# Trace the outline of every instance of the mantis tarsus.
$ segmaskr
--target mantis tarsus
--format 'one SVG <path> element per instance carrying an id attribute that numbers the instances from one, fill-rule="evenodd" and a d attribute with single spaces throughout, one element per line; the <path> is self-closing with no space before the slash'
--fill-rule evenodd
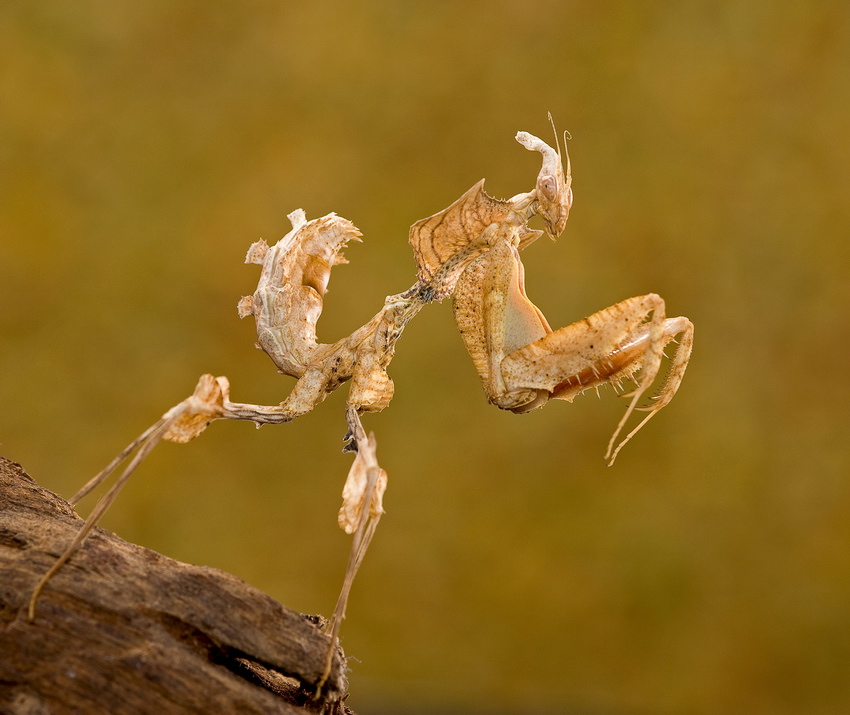
<path id="1" fill-rule="evenodd" d="M 630 298 L 554 332 L 539 309 L 526 296 L 521 252 L 544 233 L 527 226 L 536 214 L 542 218 L 545 232 L 554 240 L 563 232 L 573 201 L 569 157 L 565 169 L 559 140 L 555 149 L 529 133 L 519 132 L 515 139 L 527 149 L 542 154 L 542 166 L 532 191 L 497 201 L 484 191 L 482 179 L 448 208 L 411 226 L 409 239 L 417 261 L 418 281 L 406 292 L 387 297 L 381 310 L 366 324 L 335 344 L 319 344 L 315 332 L 332 266 L 346 262 L 340 253 L 351 239 L 359 240 L 360 232 L 348 221 L 333 214 L 309 221 L 300 209 L 288 215 L 294 228 L 272 248 L 260 240 L 249 249 L 245 262 L 262 266 L 257 291 L 239 302 L 239 315 L 255 317 L 259 347 L 267 353 L 280 372 L 298 378 L 293 390 L 280 405 L 266 406 L 231 402 L 227 378 L 202 375 L 193 395 L 171 409 L 126 448 L 71 500 L 76 502 L 106 479 L 124 459 L 136 453 L 112 489 L 102 498 L 71 545 L 34 588 L 27 615 L 33 621 L 37 599 L 46 583 L 78 548 L 130 475 L 160 439 L 187 443 L 217 419 L 249 420 L 259 424 L 287 422 L 310 411 L 342 383 L 350 382 L 347 404 L 349 450 L 358 453 L 347 480 L 339 524 L 355 536 L 344 585 L 330 628 L 332 649 L 344 611 L 350 586 L 381 515 L 386 476 L 376 461 L 374 436 L 365 434 L 359 414 L 383 410 L 393 397 L 393 384 L 386 371 L 405 325 L 426 303 L 452 296 L 456 323 L 481 379 L 489 403 L 520 414 L 544 406 L 550 398 L 572 400 L 578 393 L 609 383 L 616 386 L 640 370 L 626 410 L 607 446 L 606 459 L 612 464 L 620 450 L 648 420 L 671 401 L 682 380 L 692 350 L 693 326 L 685 317 L 666 319 L 664 300 L 653 294 Z M 636 406 L 658 375 L 664 347 L 678 335 L 682 335 L 665 382 L 648 407 Z M 621 433 L 633 410 L 646 410 L 645 418 L 618 443 Z"/>

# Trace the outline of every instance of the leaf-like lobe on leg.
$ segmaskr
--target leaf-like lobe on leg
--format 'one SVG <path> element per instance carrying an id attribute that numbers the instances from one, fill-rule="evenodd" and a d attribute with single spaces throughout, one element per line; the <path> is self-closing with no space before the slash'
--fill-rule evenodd
<path id="1" fill-rule="evenodd" d="M 260 239 L 249 247 L 245 260 L 245 263 L 263 265 L 265 259 L 269 249 L 269 247 L 265 240 Z"/>
<path id="2" fill-rule="evenodd" d="M 296 377 L 301 377 L 311 362 L 312 355 L 317 346 L 316 325 L 321 313 L 332 266 L 345 262 L 340 254 L 350 240 L 359 240 L 361 233 L 351 222 L 332 213 L 307 222 L 302 211 L 290 213 L 294 228 L 272 248 L 267 247 L 263 241 L 256 242 L 249 251 L 247 261 L 262 264 L 262 271 L 258 286 L 250 302 L 243 298 L 239 305 L 240 316 L 254 314 L 257 324 L 258 344 L 270 357 L 281 372 Z"/>
<path id="3" fill-rule="evenodd" d="M 375 412 L 382 411 L 390 402 L 394 393 L 394 383 L 387 373 L 381 357 L 373 351 L 364 350 L 357 353 L 357 360 L 354 366 L 348 398 L 348 405 L 357 409 L 362 412 Z"/>
<path id="4" fill-rule="evenodd" d="M 193 394 L 177 407 L 180 412 L 179 416 L 175 419 L 162 436 L 164 440 L 179 443 L 186 443 L 201 434 L 211 422 L 223 415 L 225 402 L 229 399 L 229 383 L 226 377 L 215 377 L 210 374 L 205 374 L 200 377 Z"/>
<path id="5" fill-rule="evenodd" d="M 237 308 L 238 314 L 241 319 L 254 314 L 254 303 L 253 296 L 243 296 L 238 303 Z"/>
<path id="6" fill-rule="evenodd" d="M 338 521 L 341 528 L 348 534 L 352 534 L 357 530 L 363 516 L 364 509 L 368 508 L 370 517 L 375 518 L 384 513 L 382 500 L 387 484 L 387 472 L 378 466 L 375 452 L 376 444 L 374 434 L 370 434 L 367 440 L 358 442 L 358 450 L 351 467 L 343 489 L 343 502 L 338 515 Z M 370 469 L 376 470 L 377 476 L 370 504 L 366 505 L 368 478 L 368 473 Z"/>

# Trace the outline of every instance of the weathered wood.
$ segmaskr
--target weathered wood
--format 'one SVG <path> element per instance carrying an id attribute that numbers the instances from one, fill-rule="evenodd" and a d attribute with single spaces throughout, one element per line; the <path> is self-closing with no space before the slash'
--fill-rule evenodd
<path id="1" fill-rule="evenodd" d="M 339 650 L 320 702 L 311 697 L 324 668 L 329 639 L 319 628 L 320 618 L 298 614 L 230 574 L 211 568 L 186 565 L 97 528 L 42 592 L 33 624 L 26 621 L 26 602 L 37 581 L 70 541 L 83 522 L 68 503 L 37 484 L 15 463 L 0 457 L 0 712 L 25 713 L 107 712 L 112 714 L 157 712 L 252 713 L 300 713 L 313 711 L 348 712 L 342 703 L 347 691 L 344 657 Z"/>

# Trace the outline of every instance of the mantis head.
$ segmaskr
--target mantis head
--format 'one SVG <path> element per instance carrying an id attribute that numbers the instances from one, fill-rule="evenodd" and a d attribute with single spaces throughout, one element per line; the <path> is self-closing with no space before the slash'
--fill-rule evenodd
<path id="1" fill-rule="evenodd" d="M 539 151 L 542 155 L 543 163 L 537 178 L 536 186 L 533 192 L 536 204 L 536 212 L 540 214 L 544 221 L 546 232 L 553 240 L 564 231 L 573 199 L 569 156 L 567 152 L 565 171 L 562 161 L 561 148 L 556 136 L 557 151 L 540 139 L 526 132 L 518 132 L 515 139 L 530 151 Z"/>

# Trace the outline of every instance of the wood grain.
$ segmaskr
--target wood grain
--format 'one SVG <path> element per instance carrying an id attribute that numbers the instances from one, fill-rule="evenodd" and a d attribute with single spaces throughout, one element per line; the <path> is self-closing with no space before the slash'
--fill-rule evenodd
<path id="1" fill-rule="evenodd" d="M 348 692 L 343 653 L 339 649 L 321 699 L 311 697 L 324 667 L 329 639 L 320 629 L 321 618 L 296 613 L 234 576 L 215 569 L 184 564 L 125 541 L 102 529 L 95 529 L 78 552 L 44 589 L 33 624 L 26 621 L 25 606 L 33 586 L 73 537 L 83 522 L 66 501 L 35 483 L 19 465 L 0 456 L 0 712 L 23 713 L 109 712 L 114 714 L 159 712 L 260 713 L 350 712 L 342 703 Z"/>

